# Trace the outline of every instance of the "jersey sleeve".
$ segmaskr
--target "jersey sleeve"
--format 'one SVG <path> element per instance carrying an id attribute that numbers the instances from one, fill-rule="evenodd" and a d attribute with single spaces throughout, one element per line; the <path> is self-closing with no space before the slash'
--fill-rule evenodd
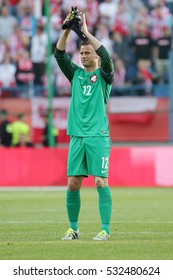
<path id="1" fill-rule="evenodd" d="M 106 49 L 102 44 L 99 49 L 96 50 L 96 52 L 99 56 L 101 60 L 101 64 L 100 67 L 101 73 L 103 77 L 106 81 L 108 84 L 112 84 L 114 77 L 114 67 L 113 62 L 109 54 Z"/>
<path id="2" fill-rule="evenodd" d="M 74 64 L 71 60 L 68 54 L 64 51 L 58 50 L 60 49 L 55 48 L 54 55 L 57 62 L 61 70 L 70 82 L 72 81 L 75 72 L 78 68 L 78 67 L 75 63 Z"/>

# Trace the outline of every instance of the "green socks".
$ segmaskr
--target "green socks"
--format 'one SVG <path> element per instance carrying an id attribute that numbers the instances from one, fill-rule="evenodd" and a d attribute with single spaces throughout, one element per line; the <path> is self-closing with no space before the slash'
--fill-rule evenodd
<path id="1" fill-rule="evenodd" d="M 112 199 L 111 192 L 109 186 L 104 186 L 106 187 L 101 187 L 97 188 L 99 196 L 99 207 L 101 219 L 102 225 L 102 230 L 106 230 L 109 235 L 110 233 L 110 223 L 112 211 Z"/>
<path id="2" fill-rule="evenodd" d="M 110 233 L 110 223 L 112 211 L 112 199 L 111 192 L 109 186 L 105 186 L 107 187 L 101 187 L 97 188 L 99 196 L 99 208 L 102 225 L 102 230 L 106 230 L 109 235 Z M 66 197 L 66 204 L 68 216 L 70 223 L 70 227 L 75 230 L 78 230 L 78 219 L 80 208 L 80 190 L 75 191 L 71 191 L 67 190 Z"/>
<path id="3" fill-rule="evenodd" d="M 70 227 L 75 230 L 78 230 L 78 217 L 80 209 L 80 190 L 72 191 L 67 190 L 66 197 L 66 204 L 68 216 L 70 223 Z"/>

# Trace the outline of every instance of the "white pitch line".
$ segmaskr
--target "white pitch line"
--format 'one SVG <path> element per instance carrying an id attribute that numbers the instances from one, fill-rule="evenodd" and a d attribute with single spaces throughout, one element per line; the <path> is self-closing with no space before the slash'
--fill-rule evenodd
<path id="1" fill-rule="evenodd" d="M 59 186 L 51 187 L 53 186 L 49 187 L 42 187 L 34 186 L 18 187 L 10 187 L 0 186 L 0 191 L 65 191 L 67 188 L 67 186 Z"/>
<path id="2" fill-rule="evenodd" d="M 52 223 L 59 224 L 64 224 L 64 220 L 62 221 L 49 221 L 51 220 L 45 221 L 46 220 L 42 221 L 16 221 L 10 220 L 8 221 L 0 221 L 0 224 L 54 224 Z M 110 224 L 116 224 L 114 225 L 123 224 L 128 224 L 126 225 L 133 224 L 151 224 L 149 225 L 158 224 L 173 224 L 173 221 L 161 222 L 128 222 L 130 221 L 126 222 L 122 222 L 120 221 L 118 222 L 113 222 Z M 83 220 L 78 222 L 81 224 L 88 224 L 86 223 L 94 224 L 97 222 L 93 221 L 85 221 Z"/>
<path id="3" fill-rule="evenodd" d="M 157 234 L 161 235 L 160 234 L 166 235 L 165 234 L 169 235 L 168 234 L 172 235 L 173 234 L 172 230 L 171 232 L 154 232 L 150 231 L 146 232 L 148 231 L 142 232 L 123 232 L 115 231 L 111 231 L 111 235 L 159 235 Z M 84 235 L 93 234 L 93 235 L 97 233 L 98 232 L 81 232 L 80 230 L 80 235 Z M 20 234 L 19 230 L 18 232 L 13 232 L 10 234 L 15 235 L 20 235 Z"/>

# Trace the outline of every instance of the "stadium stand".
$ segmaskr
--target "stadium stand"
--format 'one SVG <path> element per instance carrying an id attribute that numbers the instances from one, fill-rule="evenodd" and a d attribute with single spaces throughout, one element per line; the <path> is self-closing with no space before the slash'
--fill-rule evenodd
<path id="1" fill-rule="evenodd" d="M 92 0 L 79 1 L 75 0 L 72 5 L 77 5 L 80 10 L 86 13 L 90 29 L 103 43 L 107 48 L 113 58 L 116 67 L 114 87 L 111 94 L 115 96 L 128 95 L 167 95 L 167 85 L 169 81 L 167 73 L 169 53 L 172 47 L 172 26 L 173 22 L 172 7 L 172 2 L 164 0 L 146 1 L 137 0 L 133 1 L 119 0 L 106 0 L 104 1 Z M 46 50 L 47 44 L 46 21 L 44 1 L 8 0 L 2 2 L 0 10 L 0 47 L 1 51 L 0 64 L 3 65 L 4 60 L 8 53 L 10 60 L 8 69 L 14 65 L 15 69 L 15 82 L 12 84 L 17 86 L 17 89 L 11 88 L 11 81 L 4 83 L 3 78 L 0 76 L 1 89 L 9 87 L 4 96 L 22 96 L 23 90 L 19 81 L 18 76 L 17 66 L 21 60 L 24 52 L 29 52 L 29 58 L 33 65 L 34 83 L 34 95 L 44 96 L 47 83 L 45 71 Z M 69 1 L 57 0 L 50 0 L 50 36 L 52 47 L 52 53 L 61 32 L 61 25 L 65 15 L 69 12 L 71 4 Z M 55 96 L 61 95 L 69 95 L 70 90 L 68 81 L 61 75 L 57 69 L 53 68 L 53 72 L 55 91 Z M 79 61 L 79 56 L 78 47 L 79 43 L 78 38 L 75 34 L 71 34 L 69 54 L 74 58 L 74 61 Z M 164 43 L 166 50 L 163 55 L 161 48 Z M 29 64 L 25 63 L 26 71 Z M 28 98 L 30 92 L 28 86 Z M 122 66 L 117 68 L 117 64 Z M 165 76 L 162 74 L 164 69 Z M 13 44 L 9 43 L 13 40 Z M 161 85 L 160 89 L 157 85 Z"/>

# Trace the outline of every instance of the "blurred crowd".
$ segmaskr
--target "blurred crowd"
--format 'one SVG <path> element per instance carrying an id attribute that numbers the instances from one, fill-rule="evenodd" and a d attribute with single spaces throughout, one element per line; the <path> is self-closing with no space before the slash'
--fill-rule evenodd
<path id="1" fill-rule="evenodd" d="M 50 20 L 48 25 L 47 23 L 45 0 L 2 0 L 0 8 L 0 97 L 20 97 L 45 96 L 48 94 L 46 89 L 48 81 L 46 69 L 48 40 L 48 27 L 50 32 L 51 50 L 52 55 L 51 60 L 51 76 L 54 87 L 53 91 L 55 96 L 68 96 L 70 93 L 70 84 L 59 69 L 55 61 L 53 54 L 56 43 L 62 31 L 62 23 L 72 6 L 77 6 L 79 10 L 86 13 L 88 26 L 90 30 L 104 45 L 112 56 L 115 68 L 115 77 L 113 86 L 112 95 L 119 96 L 131 94 L 131 88 L 136 90 L 136 95 L 153 95 L 153 85 L 165 85 L 169 83 L 169 76 L 168 72 L 169 62 L 169 53 L 172 48 L 173 14 L 173 0 L 82 0 L 75 0 L 71 1 L 65 0 L 50 0 L 50 6 L 47 11 L 50 15 Z M 74 62 L 80 64 L 79 50 L 79 39 L 75 33 L 71 32 L 67 51 L 72 58 Z"/>

